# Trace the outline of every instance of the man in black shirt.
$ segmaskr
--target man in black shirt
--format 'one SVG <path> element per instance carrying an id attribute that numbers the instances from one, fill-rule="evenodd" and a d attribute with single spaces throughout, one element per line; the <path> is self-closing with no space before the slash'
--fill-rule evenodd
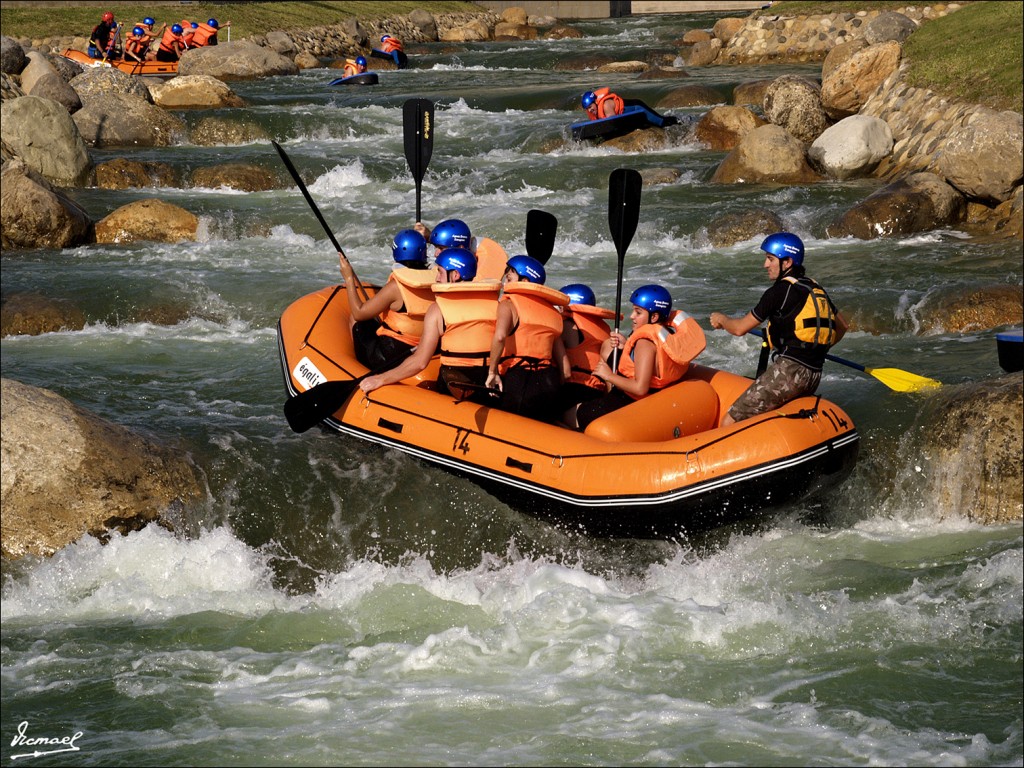
<path id="1" fill-rule="evenodd" d="M 711 327 L 725 330 L 735 336 L 742 336 L 767 321 L 767 338 L 772 350 L 772 364 L 735 402 L 721 422 L 725 426 L 776 408 L 797 397 L 814 393 L 820 382 L 822 366 L 829 348 L 840 340 L 848 329 L 847 323 L 821 287 L 805 275 L 803 264 L 804 246 L 799 237 L 785 231 L 767 237 L 760 247 L 767 254 L 764 265 L 773 284 L 762 296 L 755 308 L 741 318 L 732 318 L 715 311 L 710 316 Z"/>

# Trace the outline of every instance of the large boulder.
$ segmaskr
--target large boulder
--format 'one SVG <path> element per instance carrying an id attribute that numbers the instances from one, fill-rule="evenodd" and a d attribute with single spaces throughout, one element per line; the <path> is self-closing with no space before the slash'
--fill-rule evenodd
<path id="1" fill-rule="evenodd" d="M 0 69 L 4 74 L 13 75 L 19 75 L 27 63 L 26 55 L 24 50 L 18 42 L 12 38 L 7 36 L 0 36 Z"/>
<path id="2" fill-rule="evenodd" d="M 88 412 L 50 391 L 5 378 L 0 381 L 3 417 L 0 444 L 0 497 L 3 509 L 2 552 L 13 559 L 29 554 L 49 555 L 89 533 L 104 536 L 115 530 L 135 530 L 203 496 L 196 469 L 185 456 Z"/>
<path id="3" fill-rule="evenodd" d="M 157 161 L 136 161 L 123 158 L 117 158 L 97 165 L 95 171 L 97 187 L 105 189 L 121 189 L 151 187 L 180 187 L 180 178 L 176 170 L 169 164 Z"/>
<path id="4" fill-rule="evenodd" d="M 34 96 L 25 96 L 4 102 L 0 108 L 0 134 L 4 143 L 30 167 L 55 185 L 62 186 L 84 186 L 91 182 L 93 167 L 84 139 L 65 106 L 54 101 Z"/>
<path id="5" fill-rule="evenodd" d="M 714 183 L 755 183 L 804 184 L 817 181 L 821 178 L 811 167 L 807 161 L 803 143 L 779 125 L 768 124 L 754 129 L 744 136 L 719 166 L 710 180 Z"/>
<path id="6" fill-rule="evenodd" d="M 965 516 L 972 521 L 984 524 L 1000 524 L 1021 520 L 1024 513 L 1022 458 L 1024 454 L 1024 378 L 1018 373 L 985 380 L 944 387 L 928 398 L 916 428 L 907 433 L 923 443 L 920 449 L 910 449 L 929 465 L 920 474 L 926 486 L 920 496 L 943 517 Z"/>
<path id="7" fill-rule="evenodd" d="M 822 106 L 820 86 L 802 77 L 789 75 L 776 78 L 766 90 L 764 98 L 764 116 L 771 123 L 781 126 L 798 139 L 805 144 L 810 144 L 829 126 L 829 120 Z"/>
<path id="8" fill-rule="evenodd" d="M 408 14 L 408 22 L 418 30 L 423 40 L 430 41 L 436 41 L 438 36 L 437 25 L 434 17 L 430 12 L 420 8 L 416 8 Z"/>
<path id="9" fill-rule="evenodd" d="M 83 139 L 90 145 L 98 148 L 119 147 L 143 147 L 168 146 L 185 141 L 187 137 L 187 128 L 184 122 L 173 114 L 137 96 L 114 93 L 102 96 L 83 96 L 83 108 L 74 114 L 73 118 Z"/>
<path id="10" fill-rule="evenodd" d="M 198 218 L 193 214 L 175 205 L 156 199 L 147 199 L 130 203 L 117 209 L 96 224 L 96 241 L 102 243 L 127 243 L 139 241 L 179 242 L 185 240 L 195 240 L 198 227 Z"/>
<path id="11" fill-rule="evenodd" d="M 28 63 L 21 75 L 21 87 L 26 94 L 50 99 L 62 104 L 71 114 L 81 108 L 82 104 L 78 94 L 55 68 L 47 57 L 36 51 L 31 51 L 27 54 Z"/>
<path id="12" fill-rule="evenodd" d="M 4 249 L 52 248 L 58 249 L 94 242 L 93 222 L 82 207 L 55 188 L 44 178 L 32 170 L 20 159 L 13 159 L 3 164 L 0 186 L 0 243 Z"/>
<path id="13" fill-rule="evenodd" d="M 92 97 L 101 97 L 111 95 L 126 95 L 141 99 L 148 102 L 153 102 L 148 88 L 141 78 L 134 76 L 111 67 L 92 67 L 87 68 L 70 80 L 69 84 L 79 95 L 83 102 Z"/>
<path id="14" fill-rule="evenodd" d="M 1024 174 L 1024 117 L 1019 113 L 1009 111 L 999 112 L 981 107 L 953 130 L 946 140 L 941 154 L 938 159 L 937 170 L 951 184 L 969 197 L 997 203 L 1009 200 L 1015 188 L 1020 185 Z"/>
<path id="15" fill-rule="evenodd" d="M 773 212 L 763 209 L 750 210 L 726 214 L 718 218 L 707 226 L 708 241 L 716 248 L 727 247 L 759 237 L 764 237 L 775 232 L 784 231 L 786 228 L 781 218 Z"/>
<path id="16" fill-rule="evenodd" d="M 901 43 L 917 29 L 917 25 L 910 17 L 898 12 L 883 12 L 868 22 L 864 27 L 863 37 L 871 45 L 892 41 Z"/>
<path id="17" fill-rule="evenodd" d="M 885 121 L 875 117 L 852 115 L 825 130 L 812 144 L 808 151 L 808 156 L 813 166 L 829 177 L 843 180 L 869 175 L 883 158 L 891 153 L 894 142 L 891 130 Z"/>
<path id="18" fill-rule="evenodd" d="M 656 105 L 659 109 L 672 108 L 680 108 L 724 104 L 727 100 L 722 92 L 708 86 L 696 85 L 684 85 L 673 89 L 659 99 Z"/>
<path id="19" fill-rule="evenodd" d="M 245 100 L 240 97 L 225 83 L 208 75 L 180 75 L 165 82 L 148 88 L 155 104 L 168 109 L 211 109 L 246 106 Z"/>
<path id="20" fill-rule="evenodd" d="M 228 163 L 194 169 L 192 176 L 192 184 L 196 187 L 216 189 L 223 187 L 247 192 L 264 191 L 281 187 L 281 180 L 275 173 L 257 165 L 241 163 Z"/>
<path id="21" fill-rule="evenodd" d="M 15 293 L 4 297 L 0 309 L 0 337 L 19 335 L 38 335 L 43 333 L 72 330 L 81 330 L 85 324 L 85 316 L 81 309 L 66 299 L 56 299 L 34 293 Z"/>
<path id="22" fill-rule="evenodd" d="M 837 119 L 857 113 L 874 91 L 899 67 L 902 51 L 899 43 L 891 41 L 869 46 L 855 52 L 847 59 L 830 70 L 828 75 L 823 74 L 820 95 L 822 106 L 829 117 Z"/>
<path id="23" fill-rule="evenodd" d="M 1019 285 L 995 284 L 965 289 L 959 286 L 930 294 L 915 311 L 918 327 L 921 333 L 974 333 L 993 330 L 1008 326 L 1020 326 L 1024 320 L 1024 289 Z"/>
<path id="24" fill-rule="evenodd" d="M 271 49 L 260 46 L 245 40 L 221 42 L 218 46 L 208 46 L 186 51 L 179 61 L 178 75 L 209 75 L 220 80 L 252 80 L 278 75 L 293 75 L 299 72 L 298 66 L 289 58 Z"/>
<path id="25" fill-rule="evenodd" d="M 698 122 L 695 129 L 695 138 L 712 150 L 719 151 L 731 150 L 739 143 L 741 139 L 755 129 L 768 123 L 745 107 L 739 106 L 717 106 L 708 111 Z"/>
<path id="26" fill-rule="evenodd" d="M 965 220 L 966 202 L 962 195 L 935 174 L 922 172 L 914 174 L 890 184 L 875 192 L 827 227 L 827 237 L 852 237 L 867 239 L 905 235 L 957 224 Z"/>

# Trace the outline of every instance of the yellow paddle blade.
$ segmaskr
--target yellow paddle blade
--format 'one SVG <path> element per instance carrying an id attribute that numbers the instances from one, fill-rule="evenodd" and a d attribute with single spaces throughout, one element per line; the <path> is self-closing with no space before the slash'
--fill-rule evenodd
<path id="1" fill-rule="evenodd" d="M 942 387 L 941 382 L 902 370 L 893 368 L 869 368 L 865 367 L 864 371 L 879 380 L 893 390 L 903 392 L 915 392 L 921 390 Z"/>

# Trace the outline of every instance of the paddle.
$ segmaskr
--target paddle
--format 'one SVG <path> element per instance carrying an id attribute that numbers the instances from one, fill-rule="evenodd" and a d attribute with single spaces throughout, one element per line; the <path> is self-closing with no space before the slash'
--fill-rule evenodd
<path id="1" fill-rule="evenodd" d="M 553 252 L 556 232 L 558 224 L 557 219 L 553 214 L 537 209 L 530 209 L 527 215 L 525 244 L 527 255 L 544 264 L 549 260 Z"/>
<path id="2" fill-rule="evenodd" d="M 280 156 L 284 164 L 333 245 L 338 252 L 345 256 L 344 252 L 309 193 L 297 170 L 284 150 L 277 142 L 272 140 L 272 144 Z M 367 301 L 369 297 L 361 282 L 356 278 L 356 287 L 361 292 L 363 301 Z"/>
<path id="3" fill-rule="evenodd" d="M 877 379 L 894 391 L 903 392 L 915 392 L 925 389 L 942 387 L 942 382 L 895 368 L 868 368 L 858 363 L 828 354 L 825 354 L 826 359 L 852 368 L 868 374 Z M 764 330 L 751 330 L 750 334 L 764 339 Z"/>
<path id="4" fill-rule="evenodd" d="M 422 181 L 432 153 L 434 118 L 434 103 L 426 99 L 408 99 L 403 106 L 404 148 L 407 161 L 415 182 L 416 200 L 416 222 L 421 221 L 421 191 Z"/>
<path id="5" fill-rule="evenodd" d="M 287 400 L 284 404 L 283 410 L 289 425 L 294 432 L 302 433 L 317 425 L 340 408 L 358 387 L 361 380 L 372 374 L 368 373 L 353 380 L 323 382 Z"/>
<path id="6" fill-rule="evenodd" d="M 618 258 L 615 309 L 616 313 L 615 332 L 619 333 L 619 326 L 624 260 L 626 251 L 638 226 L 642 177 L 636 170 L 620 168 L 612 172 L 609 179 L 609 201 L 608 214 L 610 231 L 615 244 Z M 617 370 L 617 347 L 613 352 L 612 371 Z"/>

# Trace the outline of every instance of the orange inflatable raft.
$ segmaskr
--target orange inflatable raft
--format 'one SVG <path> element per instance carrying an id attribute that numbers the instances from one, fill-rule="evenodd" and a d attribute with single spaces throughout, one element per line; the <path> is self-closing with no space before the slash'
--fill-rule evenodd
<path id="1" fill-rule="evenodd" d="M 148 60 L 140 62 L 128 59 L 109 59 L 105 61 L 93 58 L 86 53 L 78 50 L 68 48 L 60 55 L 86 67 L 113 67 L 129 74 L 165 78 L 176 77 L 178 70 L 178 62 L 165 62 L 153 60 Z"/>
<path id="2" fill-rule="evenodd" d="M 292 403 L 309 400 L 314 387 L 341 395 L 311 422 L 366 441 L 402 451 L 475 482 L 511 507 L 594 536 L 671 539 L 752 517 L 769 508 L 823 494 L 840 483 L 853 471 L 860 439 L 850 417 L 836 405 L 818 396 L 801 398 L 777 410 L 722 429 L 720 419 L 751 379 L 692 363 L 683 381 L 595 421 L 582 433 L 435 392 L 437 359 L 419 376 L 364 394 L 355 380 L 369 372 L 354 356 L 346 291 L 334 285 L 300 298 L 286 309 L 278 324 L 279 351 L 286 387 Z"/>

